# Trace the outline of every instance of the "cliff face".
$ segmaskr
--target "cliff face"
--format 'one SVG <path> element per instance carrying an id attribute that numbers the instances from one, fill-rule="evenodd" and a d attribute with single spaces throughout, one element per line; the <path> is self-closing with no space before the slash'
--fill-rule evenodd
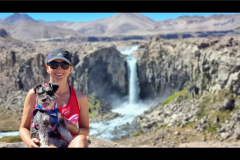
<path id="1" fill-rule="evenodd" d="M 123 96 L 127 94 L 127 86 L 126 77 L 127 79 L 126 63 L 123 56 L 119 53 L 113 45 L 109 47 L 102 47 L 96 48 L 89 52 L 81 58 L 83 59 L 78 58 L 77 53 L 74 54 L 74 61 L 75 65 L 74 70 L 71 74 L 69 78 L 69 83 L 76 87 L 77 89 L 82 91 L 87 94 L 95 92 L 99 97 L 107 98 L 107 95 L 113 95 L 115 94 L 119 96 Z"/>
<path id="2" fill-rule="evenodd" d="M 163 40 L 158 37 L 154 37 L 150 42 L 144 45 L 140 45 L 139 49 L 134 54 L 138 60 L 138 64 L 137 62 L 139 81 L 141 99 L 161 96 L 165 94 L 170 94 L 174 92 L 174 90 L 180 90 L 183 88 L 186 81 L 194 82 L 201 77 L 201 81 L 196 83 L 196 88 L 194 92 L 202 92 L 205 83 L 212 84 L 207 89 L 214 91 L 224 89 L 230 89 L 237 93 L 240 85 L 239 76 L 238 78 L 240 64 L 238 61 L 240 54 L 238 47 L 240 41 L 232 39 L 223 39 L 199 40 L 194 42 L 174 41 L 167 41 Z"/>
<path id="3" fill-rule="evenodd" d="M 115 94 L 120 96 L 127 94 L 126 73 L 127 75 L 124 59 L 113 45 L 101 47 L 94 46 L 68 45 L 62 45 L 58 46 L 54 43 L 46 43 L 47 45 L 36 44 L 36 45 L 24 43 L 13 43 L 15 44 L 4 43 L 0 48 L 1 59 L 0 63 L 1 91 L 0 100 L 5 104 L 0 104 L 1 107 L 6 107 L 15 108 L 22 107 L 23 105 L 26 94 L 31 88 L 35 87 L 38 83 L 44 84 L 50 79 L 45 67 L 47 54 L 51 51 L 57 48 L 63 48 L 69 51 L 73 57 L 73 64 L 74 68 L 68 79 L 70 85 L 86 94 L 90 94 L 94 92 L 96 96 L 106 98 L 106 95 L 111 94 L 111 95 Z M 20 105 L 12 104 L 13 96 L 16 92 L 15 100 Z M 24 94 L 17 94 L 19 89 Z"/>

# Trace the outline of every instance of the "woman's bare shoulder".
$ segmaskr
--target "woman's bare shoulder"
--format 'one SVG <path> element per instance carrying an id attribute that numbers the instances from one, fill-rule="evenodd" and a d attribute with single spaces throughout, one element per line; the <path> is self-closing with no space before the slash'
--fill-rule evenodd
<path id="1" fill-rule="evenodd" d="M 87 99 L 87 98 L 86 94 L 82 92 L 75 89 L 73 90 L 75 91 L 78 101 L 80 100 Z"/>
<path id="2" fill-rule="evenodd" d="M 80 106 L 84 106 L 82 109 L 85 108 L 89 108 L 85 106 L 89 106 L 88 105 L 88 100 L 86 94 L 85 94 L 82 92 L 74 89 L 74 90 L 76 94 L 78 103 L 80 108 L 82 107 Z"/>
<path id="3" fill-rule="evenodd" d="M 33 88 L 31 89 L 30 89 L 27 95 L 28 96 L 32 97 L 30 98 L 35 97 L 36 99 L 37 95 L 34 90 Z"/>

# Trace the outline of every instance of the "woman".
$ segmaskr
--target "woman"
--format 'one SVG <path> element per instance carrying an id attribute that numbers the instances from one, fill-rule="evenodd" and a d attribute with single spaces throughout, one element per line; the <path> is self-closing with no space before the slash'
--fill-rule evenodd
<path id="1" fill-rule="evenodd" d="M 70 143 L 68 147 L 88 147 L 88 142 L 86 138 L 90 131 L 89 126 L 89 110 L 87 96 L 83 93 L 79 91 L 75 90 L 67 84 L 67 78 L 73 68 L 71 58 L 69 52 L 63 49 L 56 49 L 49 53 L 47 57 L 47 61 L 46 70 L 50 75 L 50 79 L 49 83 L 59 83 L 59 87 L 55 94 L 57 98 L 56 97 L 57 106 L 65 120 L 66 126 L 68 130 L 74 138 Z M 36 95 L 32 88 L 28 93 L 25 100 L 23 113 L 22 120 L 19 131 L 20 136 L 24 143 L 29 147 L 33 148 L 37 148 L 39 140 L 35 138 L 31 139 L 30 134 L 30 128 L 32 116 L 32 111 L 34 110 L 36 102 Z M 70 116 L 70 112 L 72 116 L 74 114 L 78 114 L 79 116 L 78 122 L 79 128 L 73 123 L 67 123 L 66 121 Z M 54 146 L 48 146 L 51 147 L 56 147 Z"/>

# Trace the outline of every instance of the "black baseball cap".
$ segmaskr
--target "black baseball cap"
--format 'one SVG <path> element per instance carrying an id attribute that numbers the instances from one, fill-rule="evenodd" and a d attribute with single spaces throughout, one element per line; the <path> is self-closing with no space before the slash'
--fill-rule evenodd
<path id="1" fill-rule="evenodd" d="M 48 63 L 56 59 L 61 59 L 72 65 L 72 63 L 71 56 L 69 52 L 61 48 L 62 49 L 56 49 L 50 52 L 47 57 L 47 63 Z"/>

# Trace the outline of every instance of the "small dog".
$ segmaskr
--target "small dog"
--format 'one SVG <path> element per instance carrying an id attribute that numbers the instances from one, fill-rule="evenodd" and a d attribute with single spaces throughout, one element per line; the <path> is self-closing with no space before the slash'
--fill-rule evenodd
<path id="1" fill-rule="evenodd" d="M 56 97 L 55 93 L 59 87 L 59 84 L 55 83 L 47 83 L 49 84 L 45 86 L 39 85 L 34 88 L 35 94 L 37 93 L 36 103 L 37 105 L 33 112 L 33 116 L 30 131 L 31 138 L 36 138 L 40 140 L 40 144 L 37 144 L 41 147 L 46 147 L 52 144 L 59 148 L 65 148 L 68 146 L 67 142 L 70 143 L 73 138 L 70 133 L 66 128 L 66 125 L 63 118 L 62 119 L 61 114 L 57 108 L 56 103 Z M 61 135 L 65 140 L 61 139 Z"/>

